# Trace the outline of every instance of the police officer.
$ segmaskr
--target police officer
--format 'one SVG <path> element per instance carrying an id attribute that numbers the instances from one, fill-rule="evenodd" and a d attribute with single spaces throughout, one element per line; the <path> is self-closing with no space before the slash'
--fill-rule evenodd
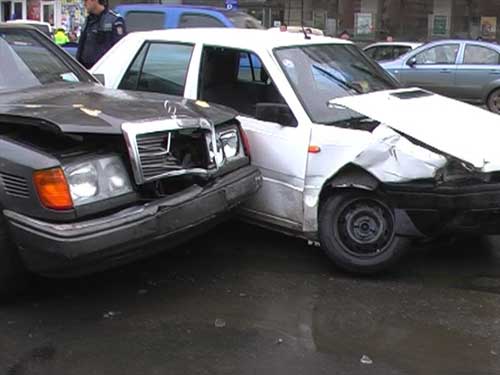
<path id="1" fill-rule="evenodd" d="M 110 10 L 105 5 L 105 0 L 84 0 L 84 5 L 88 13 L 84 28 L 81 34 L 76 56 L 77 60 L 81 63 L 88 69 L 92 67 L 112 46 L 126 34 L 126 30 L 124 21 L 122 17 Z"/>

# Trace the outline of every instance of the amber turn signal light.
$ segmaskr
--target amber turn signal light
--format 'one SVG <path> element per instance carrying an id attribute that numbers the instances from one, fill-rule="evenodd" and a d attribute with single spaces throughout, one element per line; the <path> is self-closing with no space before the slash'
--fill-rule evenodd
<path id="1" fill-rule="evenodd" d="M 74 208 L 68 185 L 64 174 L 61 168 L 53 168 L 34 172 L 33 177 L 34 183 L 40 199 L 43 205 L 48 208 L 56 210 L 66 210 Z"/>
<path id="2" fill-rule="evenodd" d="M 318 146 L 314 145 L 310 145 L 308 148 L 308 152 L 311 153 L 319 153 L 321 150 L 322 149 Z"/>

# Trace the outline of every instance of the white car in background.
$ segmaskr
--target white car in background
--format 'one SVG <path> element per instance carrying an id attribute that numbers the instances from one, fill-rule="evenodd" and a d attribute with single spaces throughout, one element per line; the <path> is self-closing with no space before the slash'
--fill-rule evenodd
<path id="1" fill-rule="evenodd" d="M 50 23 L 41 21 L 31 20 L 19 19 L 17 20 L 10 20 L 6 21 L 7 23 L 19 25 L 26 25 L 34 27 L 46 35 L 50 38 L 52 38 L 53 32 L 53 28 Z"/>
<path id="2" fill-rule="evenodd" d="M 373 59 L 377 61 L 390 61 L 394 60 L 407 53 L 421 46 L 423 43 L 407 42 L 378 42 L 369 45 L 363 48 L 364 52 Z"/>
<path id="3" fill-rule="evenodd" d="M 129 34 L 114 47 L 93 67 L 92 72 L 101 75 L 107 87 L 182 95 L 186 98 L 223 104 L 240 111 L 239 119 L 249 139 L 253 164 L 259 167 L 263 175 L 263 187 L 243 208 L 242 215 L 253 222 L 319 243 L 335 263 L 347 270 L 366 273 L 384 270 L 399 258 L 412 237 L 432 236 L 452 231 L 470 231 L 497 234 L 500 230 L 500 156 L 497 148 L 500 137 L 500 117 L 478 108 L 416 88 L 401 89 L 397 82 L 349 41 L 312 35 L 309 39 L 298 33 L 275 33 L 272 38 L 266 30 L 208 29 L 173 29 Z"/>

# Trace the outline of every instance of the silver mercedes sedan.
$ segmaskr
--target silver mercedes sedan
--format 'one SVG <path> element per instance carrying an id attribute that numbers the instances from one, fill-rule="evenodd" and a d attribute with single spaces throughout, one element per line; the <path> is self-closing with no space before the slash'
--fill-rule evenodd
<path id="1" fill-rule="evenodd" d="M 402 85 L 409 87 L 417 86 L 447 96 L 475 104 L 487 105 L 489 110 L 496 113 L 500 113 L 500 46 L 492 43 L 467 40 L 442 40 L 426 44 L 418 48 L 394 61 L 381 63 L 382 67 L 389 72 L 400 81 Z"/>

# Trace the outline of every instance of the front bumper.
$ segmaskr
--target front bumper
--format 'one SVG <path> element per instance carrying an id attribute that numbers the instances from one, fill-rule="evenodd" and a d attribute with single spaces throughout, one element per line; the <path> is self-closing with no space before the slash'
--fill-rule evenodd
<path id="1" fill-rule="evenodd" d="M 448 232 L 464 231 L 487 234 L 500 234 L 500 183 L 495 183 L 468 185 L 444 186 L 436 187 L 423 184 L 411 183 L 404 184 L 392 184 L 384 186 L 384 192 L 394 207 L 398 210 L 404 211 L 422 234 L 427 235 L 433 235 Z"/>
<path id="2" fill-rule="evenodd" d="M 262 181 L 260 172 L 254 166 L 247 166 L 218 179 L 217 181 L 205 188 L 194 186 L 175 195 L 142 205 L 129 208 L 108 216 L 69 224 L 55 224 L 31 218 L 9 210 L 4 210 L 4 214 L 9 223 L 14 240 L 28 269 L 39 274 L 50 276 L 74 276 L 92 272 L 128 262 L 164 250 L 188 239 L 210 227 L 209 223 L 215 223 L 226 216 L 230 209 L 244 201 L 260 188 Z"/>

